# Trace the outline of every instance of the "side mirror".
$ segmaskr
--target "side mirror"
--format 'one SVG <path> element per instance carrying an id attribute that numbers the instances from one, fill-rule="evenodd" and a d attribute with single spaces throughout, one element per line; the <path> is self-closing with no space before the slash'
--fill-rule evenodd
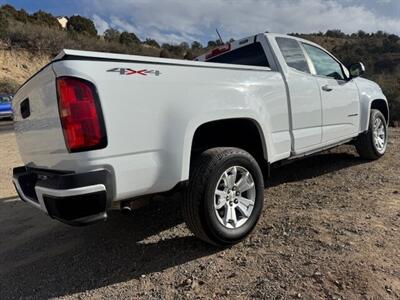
<path id="1" fill-rule="evenodd" d="M 364 72 L 365 74 L 365 67 L 363 63 L 359 62 L 357 63 L 355 63 L 349 66 L 349 71 L 352 78 L 355 78 L 361 76 Z"/>

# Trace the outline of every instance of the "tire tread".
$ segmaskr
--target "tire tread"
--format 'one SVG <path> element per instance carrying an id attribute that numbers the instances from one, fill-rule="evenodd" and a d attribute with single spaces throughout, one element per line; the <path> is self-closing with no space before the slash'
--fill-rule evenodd
<path id="1" fill-rule="evenodd" d="M 220 161 L 228 156 L 237 154 L 246 156 L 250 159 L 255 161 L 253 157 L 250 154 L 243 150 L 238 148 L 224 147 L 219 147 L 206 150 L 195 158 L 190 173 L 190 178 L 189 183 L 182 201 L 182 214 L 188 228 L 200 239 L 206 242 L 217 246 L 221 246 L 221 241 L 219 241 L 208 232 L 201 214 L 202 210 L 202 202 L 208 179 Z"/>
<path id="2" fill-rule="evenodd" d="M 369 124 L 368 131 L 364 133 L 361 134 L 357 139 L 356 144 L 355 142 L 356 149 L 361 158 L 369 160 L 375 160 L 381 157 L 384 154 L 379 154 L 375 149 L 373 143 L 373 136 L 372 138 L 373 132 L 372 133 L 373 127 L 373 122 L 375 119 L 377 115 L 379 115 L 385 120 L 382 114 L 379 110 L 373 109 L 371 109 Z"/>

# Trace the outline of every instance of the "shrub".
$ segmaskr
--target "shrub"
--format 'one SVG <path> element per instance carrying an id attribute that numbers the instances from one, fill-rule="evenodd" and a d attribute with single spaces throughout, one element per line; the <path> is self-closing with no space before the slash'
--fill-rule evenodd
<path id="1" fill-rule="evenodd" d="M 8 27 L 8 21 L 5 15 L 1 10 L 0 12 L 0 38 L 4 38 L 6 35 Z"/>
<path id="2" fill-rule="evenodd" d="M 97 31 L 93 22 L 93 21 L 87 18 L 77 15 L 70 17 L 67 24 L 67 30 L 90 36 L 97 36 Z"/>
<path id="3" fill-rule="evenodd" d="M 32 23 L 39 25 L 43 25 L 45 26 L 52 27 L 60 29 L 61 27 L 58 21 L 55 17 L 50 14 L 40 10 L 37 12 L 36 12 L 28 18 L 30 19 Z M 14 18 L 17 19 L 17 17 Z"/>
<path id="4" fill-rule="evenodd" d="M 112 28 L 108 28 L 104 33 L 104 39 L 108 42 L 119 42 L 121 33 L 117 30 Z"/>
<path id="5" fill-rule="evenodd" d="M 1 78 L 0 81 L 0 93 L 7 93 L 14 94 L 17 90 L 19 88 L 19 84 L 17 82 L 10 79 Z"/>
<path id="6" fill-rule="evenodd" d="M 170 52 L 166 49 L 162 49 L 159 56 L 162 58 L 171 58 L 172 56 Z"/>
<path id="7" fill-rule="evenodd" d="M 193 43 L 192 41 L 191 48 L 194 49 L 202 49 L 203 47 L 203 46 L 200 42 L 196 41 L 194 41 Z"/>
<path id="8" fill-rule="evenodd" d="M 15 20 L 25 23 L 29 22 L 29 18 L 30 18 L 28 13 L 23 9 L 22 9 L 18 11 L 17 12 L 14 17 L 15 19 Z"/>
<path id="9" fill-rule="evenodd" d="M 16 16 L 17 12 L 17 10 L 12 6 L 8 4 L 6 4 L 0 7 L 0 11 L 4 13 L 6 17 L 10 17 L 14 18 Z"/>
<path id="10" fill-rule="evenodd" d="M 140 43 L 140 39 L 133 33 L 130 33 L 125 31 L 121 33 L 120 37 L 119 42 L 124 45 L 131 45 L 136 43 L 136 44 Z"/>
<path id="11" fill-rule="evenodd" d="M 144 43 L 145 44 L 153 47 L 160 48 L 160 46 L 158 42 L 156 40 L 147 38 Z"/>

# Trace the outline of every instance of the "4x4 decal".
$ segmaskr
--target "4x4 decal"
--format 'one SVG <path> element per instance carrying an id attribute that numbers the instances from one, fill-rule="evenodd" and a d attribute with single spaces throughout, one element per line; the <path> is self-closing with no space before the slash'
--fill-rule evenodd
<path id="1" fill-rule="evenodd" d="M 113 68 L 106 71 L 109 72 L 116 72 L 120 74 L 121 75 L 143 75 L 141 76 L 153 75 L 157 76 L 161 75 L 161 72 L 158 70 L 151 70 L 145 69 L 139 70 L 135 70 L 128 68 Z"/>

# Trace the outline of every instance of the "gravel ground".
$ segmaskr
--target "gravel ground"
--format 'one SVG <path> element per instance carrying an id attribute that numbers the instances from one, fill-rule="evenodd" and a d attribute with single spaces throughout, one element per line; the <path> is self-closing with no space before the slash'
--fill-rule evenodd
<path id="1" fill-rule="evenodd" d="M 117 212 L 111 213 L 109 221 L 87 227 L 74 228 L 54 221 L 21 201 L 0 200 L 0 299 L 34 298 L 141 299 L 244 299 L 400 299 L 400 153 L 400 130 L 391 129 L 388 152 L 382 159 L 372 162 L 361 161 L 351 146 L 345 146 L 272 170 L 272 176 L 265 191 L 265 203 L 264 212 L 254 233 L 245 241 L 233 247 L 222 250 L 206 245 L 193 237 L 182 222 L 178 197 L 156 199 L 148 206 L 126 216 Z M 10 155 L 5 171 L 19 160 L 12 133 L 0 133 L 1 155 Z M 10 179 L 1 166 L 1 186 Z"/>
<path id="2" fill-rule="evenodd" d="M 17 149 L 17 145 L 13 131 L 13 126 L 11 121 L 0 120 L 0 200 L 6 198 L 16 196 L 16 192 L 14 187 L 11 181 L 12 174 L 12 170 L 14 167 L 23 165 Z"/>

